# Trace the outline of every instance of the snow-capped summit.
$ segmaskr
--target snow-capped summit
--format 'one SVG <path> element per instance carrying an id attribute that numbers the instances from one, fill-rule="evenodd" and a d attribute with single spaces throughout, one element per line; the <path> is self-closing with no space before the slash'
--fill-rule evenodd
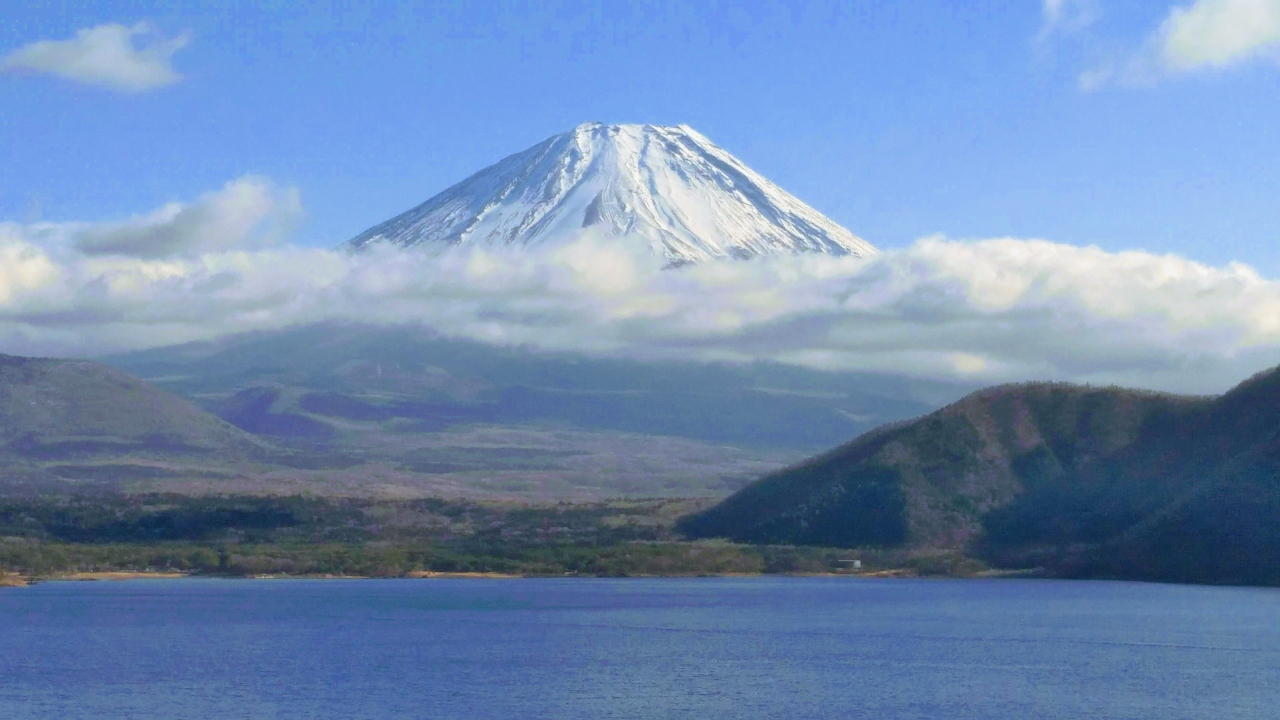
<path id="1" fill-rule="evenodd" d="M 585 227 L 598 227 L 613 236 L 637 235 L 648 240 L 655 251 L 674 264 L 718 258 L 813 251 L 865 257 L 877 249 L 759 175 L 689 126 L 613 125 L 586 123 L 491 165 L 407 212 L 369 229 L 349 242 L 357 249 L 373 242 L 390 242 L 404 247 L 441 245 L 532 246 L 555 241 Z"/>

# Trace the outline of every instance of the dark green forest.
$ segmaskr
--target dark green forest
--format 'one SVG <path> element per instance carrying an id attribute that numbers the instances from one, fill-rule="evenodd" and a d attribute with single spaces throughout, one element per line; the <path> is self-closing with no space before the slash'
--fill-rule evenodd
<path id="1" fill-rule="evenodd" d="M 211 576 L 314 575 L 398 577 L 420 573 L 492 573 L 535 576 L 681 576 L 772 573 L 852 573 L 855 558 L 866 572 L 892 569 L 913 574 L 959 574 L 983 569 L 956 553 L 852 552 L 837 548 L 756 546 L 719 542 L 686 542 L 670 526 L 689 501 L 662 500 L 543 505 L 491 504 L 433 499 L 398 502 L 304 498 L 244 497 L 121 496 L 101 495 L 0 501 L 0 569 L 36 579 L 85 572 L 186 572 Z"/>

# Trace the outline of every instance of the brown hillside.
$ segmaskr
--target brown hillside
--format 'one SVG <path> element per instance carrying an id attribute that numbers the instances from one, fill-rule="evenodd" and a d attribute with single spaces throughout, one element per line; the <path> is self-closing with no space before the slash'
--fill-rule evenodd
<path id="1" fill-rule="evenodd" d="M 1065 477 L 1134 443 L 1148 429 L 1173 421 L 1205 405 L 1205 400 L 1116 388 L 1096 388 L 1062 384 L 1005 385 L 980 391 L 921 419 L 876 430 L 830 452 L 760 480 L 710 510 L 686 520 L 683 527 L 692 535 L 729 537 L 738 541 L 852 546 L 861 545 L 964 546 L 980 531 L 983 514 L 1008 504 L 1030 485 Z"/>

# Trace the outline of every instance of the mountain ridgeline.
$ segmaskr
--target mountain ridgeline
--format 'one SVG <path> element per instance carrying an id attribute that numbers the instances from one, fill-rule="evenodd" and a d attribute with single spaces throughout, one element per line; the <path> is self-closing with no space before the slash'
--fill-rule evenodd
<path id="1" fill-rule="evenodd" d="M 999 567 L 1040 567 L 1055 575 L 1260 584 L 1280 584 L 1280 369 L 1253 378 L 1220 398 L 1193 398 L 1122 389 L 1043 384 L 1003 386 L 980 391 L 923 418 L 878 429 L 823 455 L 761 479 L 707 511 L 685 519 L 681 525 L 688 535 L 760 543 L 967 549 Z"/>

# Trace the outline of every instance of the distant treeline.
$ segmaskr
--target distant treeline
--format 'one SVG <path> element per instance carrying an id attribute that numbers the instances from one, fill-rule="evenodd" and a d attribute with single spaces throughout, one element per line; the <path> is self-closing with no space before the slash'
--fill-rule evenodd
<path id="1" fill-rule="evenodd" d="M 191 497 L 171 495 L 105 495 L 0 500 L 0 537 L 93 544 L 118 543 L 193 542 L 206 544 L 355 543 L 375 541 L 496 542 L 523 545 L 561 541 L 605 543 L 634 540 L 657 540 L 670 535 L 658 523 L 641 521 L 663 508 L 664 501 L 619 504 L 568 504 L 541 506 L 506 505 L 430 499 L 396 502 L 305 497 L 261 497 L 253 496 Z"/>
<path id="2" fill-rule="evenodd" d="M 219 576 L 286 575 L 343 575 L 397 577 L 420 572 L 509 574 L 539 576 L 678 576 L 769 573 L 845 573 L 893 568 L 916 574 L 967 574 L 982 568 L 958 553 L 896 553 L 812 547 L 754 546 L 720 542 L 684 542 L 670 527 L 687 502 L 664 500 L 534 506 L 486 504 L 435 499 L 395 502 L 287 497 L 190 497 L 159 495 L 129 497 L 105 496 L 0 501 L 0 569 L 36 578 L 81 572 L 132 571 L 177 571 Z"/>

